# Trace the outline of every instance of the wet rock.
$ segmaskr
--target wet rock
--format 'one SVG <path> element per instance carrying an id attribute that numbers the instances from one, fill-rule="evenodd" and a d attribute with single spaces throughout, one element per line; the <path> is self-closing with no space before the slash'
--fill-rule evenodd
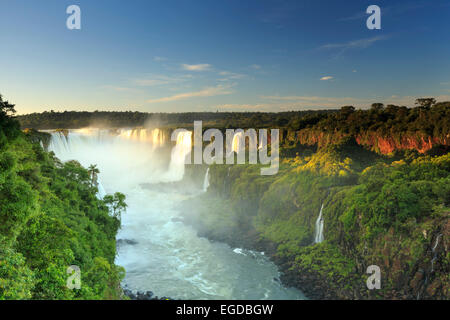
<path id="1" fill-rule="evenodd" d="M 129 297 L 132 300 L 136 300 L 136 296 L 131 290 L 127 289 L 123 289 L 123 291 L 124 295 Z"/>
<path id="2" fill-rule="evenodd" d="M 153 292 L 151 291 L 142 292 L 138 291 L 136 295 L 136 300 L 153 300 Z M 156 298 L 155 296 L 156 300 L 158 300 L 157 297 Z"/>
<path id="3" fill-rule="evenodd" d="M 118 239 L 116 243 L 118 244 L 116 245 L 136 245 L 138 242 L 136 240 L 130 239 Z"/>
<path id="4" fill-rule="evenodd" d="M 132 290 L 125 288 L 123 290 L 124 295 L 128 296 L 131 300 L 173 300 L 172 298 L 163 296 L 164 297 L 160 297 L 153 295 L 155 294 L 151 291 L 137 291 L 135 294 Z"/>

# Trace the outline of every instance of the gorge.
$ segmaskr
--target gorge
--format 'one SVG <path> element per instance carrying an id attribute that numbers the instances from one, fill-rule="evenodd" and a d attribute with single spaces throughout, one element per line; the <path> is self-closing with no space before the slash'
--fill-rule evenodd
<path id="1" fill-rule="evenodd" d="M 159 296 L 167 296 L 177 299 L 306 299 L 299 290 L 285 288 L 279 281 L 279 272 L 276 266 L 261 252 L 230 247 L 224 243 L 211 242 L 204 238 L 199 237 L 194 229 L 179 222 L 180 214 L 176 207 L 180 202 L 203 192 L 207 187 L 208 181 L 207 170 L 201 185 L 189 184 L 189 191 L 176 188 L 176 182 L 182 180 L 184 172 L 184 158 L 191 150 L 191 132 L 179 132 L 176 144 L 168 147 L 169 142 L 159 138 L 160 130 L 122 130 L 113 135 L 108 130 L 84 129 L 65 132 L 51 132 L 51 138 L 48 149 L 63 161 L 76 160 L 85 166 L 95 163 L 100 170 L 99 178 L 106 192 L 119 191 L 127 196 L 128 210 L 122 217 L 122 227 L 117 237 L 119 244 L 116 263 L 124 267 L 127 272 L 122 286 L 133 291 L 152 291 Z M 171 183 L 174 187 L 159 189 L 157 185 Z M 154 185 L 148 189 L 148 183 Z"/>
<path id="2" fill-rule="evenodd" d="M 193 129 L 183 122 L 141 126 L 91 126 L 69 130 L 70 118 L 63 129 L 40 131 L 30 128 L 9 135 L 0 158 L 4 170 L 3 188 L 12 188 L 6 181 L 18 179 L 36 191 L 37 204 L 25 206 L 31 218 L 34 207 L 39 213 L 39 221 L 8 219 L 11 206 L 0 212 L 9 227 L 0 230 L 14 249 L 24 256 L 40 281 L 56 282 L 65 263 L 78 262 L 87 273 L 84 283 L 89 284 L 88 290 L 75 297 L 120 297 L 111 284 L 120 280 L 124 289 L 132 291 L 153 291 L 156 295 L 188 299 L 302 299 L 306 296 L 310 299 L 449 299 L 449 178 L 448 129 L 449 109 L 447 103 L 438 103 L 430 108 L 387 108 L 356 111 L 347 107 L 332 113 L 306 115 L 297 113 L 277 114 L 274 120 L 263 114 L 240 115 L 236 120 L 242 128 L 272 128 L 280 122 L 279 169 L 275 175 L 261 175 L 261 164 L 186 164 L 185 158 L 193 155 Z M 44 251 L 65 256 L 49 278 L 42 271 L 52 267 L 53 259 L 37 259 L 28 248 L 36 249 L 40 242 L 34 223 L 48 224 L 48 219 L 56 219 L 50 226 L 57 228 L 58 223 L 75 232 L 62 248 Z M 128 207 L 121 220 L 114 212 L 109 212 L 101 197 L 118 191 L 125 194 Z M 50 291 L 30 282 L 31 297 L 74 297 L 66 290 Z M 378 266 L 383 280 L 380 289 L 371 290 L 366 286 L 367 266 Z M 217 121 L 204 126 L 207 131 L 216 123 L 222 133 L 231 126 L 219 122 L 228 115 L 213 114 Z M 239 153 L 248 143 L 237 136 L 230 147 Z M 87 169 L 96 164 L 100 171 L 95 184 Z M 63 116 L 66 120 L 68 115 L 47 113 L 38 119 Z M 272 151 L 270 135 L 266 144 L 257 148 Z M 205 116 L 187 114 L 177 116 L 178 120 Z M 95 283 L 102 274 L 109 274 L 98 287 Z M 178 127 L 188 128 L 176 134 L 173 142 L 170 138 Z M 291 117 L 289 123 L 281 120 L 287 115 Z M 25 241 L 29 238 L 36 239 L 33 245 Z M 390 148 L 384 148 L 384 141 L 389 141 Z M 207 148 L 211 144 L 207 140 L 202 147 Z M 432 141 L 422 146 L 420 141 Z"/>

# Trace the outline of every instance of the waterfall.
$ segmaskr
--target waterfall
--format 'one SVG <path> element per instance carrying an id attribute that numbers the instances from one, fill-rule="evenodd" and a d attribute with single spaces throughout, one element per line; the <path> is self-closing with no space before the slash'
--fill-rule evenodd
<path id="1" fill-rule="evenodd" d="M 177 208 L 183 205 L 183 200 L 191 196 L 182 193 L 183 184 L 179 185 L 170 183 L 161 188 L 157 184 L 172 181 L 168 178 L 181 178 L 184 170 L 184 160 L 191 150 L 191 132 L 183 132 L 176 136 L 177 140 L 172 149 L 161 148 L 154 152 L 152 148 L 154 134 L 159 142 L 161 134 L 151 130 L 146 131 L 129 129 L 105 130 L 88 129 L 84 130 L 70 130 L 67 136 L 61 133 L 48 131 L 52 135 L 49 150 L 54 152 L 61 161 L 76 160 L 85 167 L 95 163 L 99 169 L 97 198 L 104 194 L 103 186 L 109 191 L 120 192 L 126 195 L 127 210 L 122 219 L 122 226 L 117 236 L 118 251 L 114 261 L 128 270 L 122 284 L 134 291 L 143 291 L 152 290 L 160 296 L 168 296 L 181 299 L 304 299 L 303 293 L 291 288 L 286 288 L 272 280 L 280 275 L 276 266 L 261 253 L 252 254 L 238 254 L 231 247 L 208 241 L 198 235 L 193 227 L 174 221 L 183 214 Z M 222 262 L 219 268 L 214 267 L 214 261 Z"/>
<path id="2" fill-rule="evenodd" d="M 167 174 L 168 181 L 178 181 L 182 179 L 184 174 L 184 168 L 186 157 L 190 154 L 192 147 L 192 132 L 188 131 L 180 131 L 177 136 L 176 146 L 172 149 L 170 165 L 169 166 L 169 170 Z"/>
<path id="3" fill-rule="evenodd" d="M 322 204 L 319 215 L 318 219 L 316 220 L 315 227 L 315 243 L 319 243 L 323 242 L 324 238 L 323 233 L 324 222 L 323 220 L 322 213 L 324 205 Z"/>
<path id="4" fill-rule="evenodd" d="M 157 128 L 154 129 L 137 128 L 133 129 L 120 129 L 119 132 L 118 137 L 123 140 L 130 140 L 145 144 L 151 144 L 153 150 L 164 145 L 164 136 L 163 131 Z"/>
<path id="5" fill-rule="evenodd" d="M 431 261 L 431 272 L 434 272 L 434 264 L 437 259 L 437 256 L 436 249 L 439 243 L 439 240 L 442 235 L 443 234 L 439 234 L 436 238 L 436 240 L 434 245 L 432 249 L 433 257 Z"/>
<path id="6" fill-rule="evenodd" d="M 66 136 L 61 132 L 52 132 L 51 134 L 51 138 L 49 146 L 49 150 L 55 152 L 55 154 L 59 154 L 67 152 L 69 149 L 68 142 Z"/>
<path id="7" fill-rule="evenodd" d="M 231 150 L 234 152 L 239 153 L 243 150 L 245 149 L 245 145 L 244 141 L 243 134 L 242 132 L 236 132 L 233 137 Z"/>
<path id="8" fill-rule="evenodd" d="M 103 199 L 106 194 L 106 192 L 101 181 L 99 177 L 97 177 L 97 185 L 98 191 L 97 196 L 99 199 Z"/>
<path id="9" fill-rule="evenodd" d="M 146 183 L 167 182 L 181 179 L 184 172 L 183 160 L 180 165 L 176 160 L 172 158 L 172 166 L 168 168 L 170 162 L 170 150 L 160 150 L 159 146 L 165 144 L 163 131 L 158 129 L 130 128 L 113 130 L 109 129 L 85 128 L 65 131 L 48 131 L 51 135 L 47 151 L 53 151 L 58 158 L 63 162 L 71 160 L 76 160 L 86 168 L 93 163 L 99 167 L 103 186 L 111 185 L 110 178 L 114 176 L 116 180 L 120 180 L 122 185 L 135 185 L 139 183 Z M 99 196 L 102 196 L 102 187 L 99 186 Z M 180 152 L 174 152 L 173 158 Z"/>
<path id="10" fill-rule="evenodd" d="M 152 138 L 152 142 L 153 148 L 159 147 L 164 145 L 164 136 L 163 131 L 160 130 L 156 128 L 157 129 L 153 129 L 151 133 Z"/>
<path id="11" fill-rule="evenodd" d="M 209 168 L 208 166 L 205 176 L 203 186 L 203 191 L 206 192 L 209 186 Z"/>
<path id="12" fill-rule="evenodd" d="M 430 272 L 425 272 L 425 278 L 423 282 L 423 289 L 421 290 L 426 290 L 427 285 L 430 277 L 433 272 L 434 274 L 434 265 L 437 259 L 437 254 L 436 250 L 439 243 L 440 238 L 444 235 L 442 234 L 438 234 L 438 235 L 436 238 L 434 246 L 433 246 L 431 252 L 432 250 L 433 257 L 431 261 L 431 267 Z M 417 300 L 419 300 L 421 296 L 420 294 L 422 292 L 419 290 L 417 294 Z"/>

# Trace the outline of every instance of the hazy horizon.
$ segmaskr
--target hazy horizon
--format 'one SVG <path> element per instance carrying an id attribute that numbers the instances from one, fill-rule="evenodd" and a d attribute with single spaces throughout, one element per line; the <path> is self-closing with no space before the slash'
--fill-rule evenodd
<path id="1" fill-rule="evenodd" d="M 5 76 L 0 79 L 0 94 L 15 105 L 19 114 L 47 111 L 81 110 L 159 112 L 163 113 L 233 111 L 253 111 L 272 112 L 313 109 L 335 109 L 347 104 L 366 109 L 374 102 L 412 106 L 417 97 L 433 97 L 439 101 L 450 100 L 450 61 L 446 54 L 450 48 L 448 37 L 450 12 L 448 1 L 378 1 L 381 11 L 381 30 L 369 30 L 366 26 L 368 1 L 249 1 L 204 2 L 167 4 L 163 1 L 135 1 L 132 7 L 121 1 L 76 1 L 81 10 L 81 30 L 68 30 L 66 9 L 73 1 L 17 1 L 1 0 L 0 9 L 3 14 L 0 24 L 0 40 L 6 49 L 0 51 L 0 68 Z"/>

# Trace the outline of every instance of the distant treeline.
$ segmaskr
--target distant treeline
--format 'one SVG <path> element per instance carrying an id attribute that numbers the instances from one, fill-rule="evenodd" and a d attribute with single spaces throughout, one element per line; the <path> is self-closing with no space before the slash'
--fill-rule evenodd
<path id="1" fill-rule="evenodd" d="M 284 127 L 288 125 L 292 119 L 300 119 L 308 116 L 312 117 L 336 112 L 339 110 L 325 110 L 319 111 L 310 110 L 306 111 L 295 111 L 276 113 L 252 112 L 199 112 L 177 113 L 154 113 L 132 112 L 131 111 L 121 112 L 96 111 L 92 112 L 78 111 L 51 112 L 35 113 L 17 116 L 22 128 L 45 129 L 73 129 L 91 126 L 102 127 L 130 127 L 143 126 L 148 123 L 160 126 L 171 126 L 192 125 L 194 121 L 202 121 L 207 125 L 221 128 L 250 127 L 262 127 L 277 126 Z"/>
<path id="2" fill-rule="evenodd" d="M 342 107 L 339 112 L 331 114 L 305 115 L 307 116 L 297 119 L 292 119 L 287 126 L 291 129 L 299 130 L 309 128 L 319 131 L 355 135 L 367 132 L 376 132 L 384 136 L 402 132 L 410 132 L 420 133 L 427 136 L 441 137 L 450 134 L 450 102 L 437 102 L 433 99 L 417 99 L 415 108 L 410 108 L 403 106 L 389 105 L 385 106 L 380 103 L 374 103 L 370 109 L 366 110 L 356 110 L 351 106 Z"/>
<path id="3" fill-rule="evenodd" d="M 416 107 L 411 108 L 404 106 L 389 105 L 385 106 L 380 103 L 373 103 L 370 109 L 364 110 L 358 110 L 351 106 L 344 106 L 340 110 L 302 111 L 295 111 L 274 113 L 254 112 L 206 112 L 172 113 L 114 112 L 97 111 L 93 112 L 79 112 L 75 111 L 34 113 L 17 117 L 22 128 L 47 129 L 73 129 L 91 126 L 102 127 L 130 127 L 143 126 L 149 123 L 159 127 L 166 126 L 180 127 L 192 125 L 194 121 L 203 120 L 204 127 L 227 128 L 262 128 L 273 127 L 296 131 L 309 128 L 316 131 L 355 135 L 366 131 L 377 132 L 383 135 L 401 132 L 419 132 L 428 136 L 446 136 L 450 131 L 450 102 L 437 102 L 432 98 L 416 99 Z"/>

